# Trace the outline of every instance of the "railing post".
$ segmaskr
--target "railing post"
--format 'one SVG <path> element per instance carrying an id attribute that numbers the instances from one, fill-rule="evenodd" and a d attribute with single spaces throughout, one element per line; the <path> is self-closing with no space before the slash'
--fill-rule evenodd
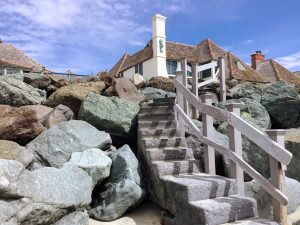
<path id="1" fill-rule="evenodd" d="M 215 152 L 213 147 L 206 145 L 204 145 L 204 156 L 205 172 L 209 174 L 215 175 L 216 174 L 215 163 Z M 208 115 L 204 114 L 202 115 L 203 129 L 203 135 L 212 140 L 213 138 L 214 132 L 213 121 L 213 117 L 212 117 Z M 213 96 L 210 94 L 206 94 L 202 96 L 201 97 L 202 102 L 206 104 L 211 106 L 212 104 L 212 100 Z"/>
<path id="2" fill-rule="evenodd" d="M 180 133 L 181 136 L 184 136 L 184 120 L 180 117 L 178 113 L 176 114 L 177 128 Z M 182 93 L 180 93 L 177 89 L 176 94 L 177 103 L 181 109 L 184 109 L 184 97 Z M 177 71 L 175 72 L 176 78 L 175 78 L 178 82 L 182 83 L 183 79 L 182 80 L 183 75 L 182 71 Z"/>
<path id="3" fill-rule="evenodd" d="M 285 167 L 280 163 L 272 157 L 270 155 L 269 159 L 270 165 L 270 170 L 271 182 L 275 188 L 279 189 L 282 193 L 286 193 L 285 172 Z M 274 199 L 272 200 L 273 204 L 273 220 L 283 225 L 287 225 L 287 208 L 288 207 L 281 204 L 276 200 Z M 284 147 L 284 142 L 285 130 L 267 130 L 266 132 L 269 137 L 283 147 Z"/>
<path id="4" fill-rule="evenodd" d="M 222 102 L 226 101 L 226 88 L 225 79 L 226 81 L 225 72 L 225 59 L 222 57 L 220 57 L 218 63 L 219 68 L 220 72 L 220 101 Z"/>
<path id="5" fill-rule="evenodd" d="M 230 125 L 228 125 L 229 141 L 229 148 L 239 156 L 242 157 L 242 141 L 241 132 Z M 245 195 L 244 178 L 244 174 L 242 169 L 231 160 L 230 163 L 230 177 L 236 179 L 238 191 L 239 196 L 240 195 Z M 231 112 L 238 116 L 240 116 L 240 103 L 233 103 L 228 105 L 227 106 L 227 110 Z"/>
<path id="6" fill-rule="evenodd" d="M 193 63 L 192 66 L 192 91 L 193 93 L 196 97 L 198 100 L 198 80 L 197 67 L 197 63 Z M 198 119 L 199 115 L 198 110 L 194 107 L 193 106 L 192 113 L 192 118 L 194 119 Z"/>
<path id="7" fill-rule="evenodd" d="M 186 58 L 185 58 L 181 60 L 181 64 L 182 78 L 182 83 L 186 88 L 187 86 L 187 62 Z M 183 95 L 183 109 L 186 114 L 189 115 L 188 110 L 188 104 L 187 100 Z"/>

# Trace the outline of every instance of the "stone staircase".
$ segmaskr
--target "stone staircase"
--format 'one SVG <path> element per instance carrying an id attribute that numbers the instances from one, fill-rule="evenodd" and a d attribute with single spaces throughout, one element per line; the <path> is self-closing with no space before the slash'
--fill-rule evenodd
<path id="1" fill-rule="evenodd" d="M 199 161 L 194 158 L 192 149 L 188 148 L 184 137 L 180 135 L 181 131 L 176 129 L 176 122 L 173 107 L 175 99 L 173 98 L 155 99 L 154 102 L 142 107 L 138 116 L 138 156 L 142 161 L 148 184 L 151 198 L 163 208 L 169 211 L 172 216 L 163 217 L 161 222 L 165 225 L 207 225 L 224 224 L 233 222 L 236 224 L 277 224 L 264 220 L 257 220 L 257 208 L 255 199 L 237 195 L 237 188 L 235 180 L 221 176 L 205 174 Z"/>

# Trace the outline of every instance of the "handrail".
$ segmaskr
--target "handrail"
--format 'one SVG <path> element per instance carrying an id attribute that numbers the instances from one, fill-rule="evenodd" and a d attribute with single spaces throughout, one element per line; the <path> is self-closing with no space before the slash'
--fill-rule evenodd
<path id="1" fill-rule="evenodd" d="M 194 106 L 198 110 L 202 113 L 206 114 L 215 118 L 222 121 L 227 122 L 231 125 L 238 130 L 249 139 L 254 142 L 268 154 L 281 163 L 287 166 L 292 158 L 292 154 L 284 148 L 277 143 L 273 141 L 265 135 L 250 124 L 238 117 L 234 114 L 225 110 L 223 110 L 213 106 L 210 106 L 200 102 L 197 98 L 178 81 L 175 79 L 174 81 L 176 89 L 183 94 L 190 104 Z"/>
<path id="2" fill-rule="evenodd" d="M 265 190 L 270 193 L 270 195 L 280 202 L 281 204 L 286 205 L 288 204 L 288 200 L 287 196 L 283 194 L 280 190 L 276 188 L 265 178 L 260 174 L 250 165 L 230 149 L 223 146 L 206 137 L 202 135 L 199 129 L 192 121 L 184 112 L 177 103 L 176 105 L 175 103 L 175 109 L 184 120 L 187 124 L 192 130 L 192 133 L 198 137 L 200 141 L 206 144 L 211 146 L 222 154 L 227 155 L 233 161 L 237 164 L 248 174 L 253 178 L 258 181 Z"/>

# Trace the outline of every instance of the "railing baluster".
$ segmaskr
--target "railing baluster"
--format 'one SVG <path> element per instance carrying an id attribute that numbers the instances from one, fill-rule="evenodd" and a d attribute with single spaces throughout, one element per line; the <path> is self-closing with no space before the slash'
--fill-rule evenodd
<path id="1" fill-rule="evenodd" d="M 187 89 L 187 62 L 186 58 L 185 58 L 181 60 L 181 64 L 182 78 L 182 83 Z M 188 111 L 189 107 L 188 109 L 188 104 L 187 100 L 185 96 L 183 96 L 183 109 L 186 114 L 189 115 Z"/>
<path id="2" fill-rule="evenodd" d="M 181 136 L 184 136 L 185 131 L 184 130 L 184 124 L 185 124 L 183 119 L 177 114 L 176 116 L 177 120 L 177 128 L 180 133 Z M 177 103 L 181 109 L 184 109 L 184 99 L 183 94 L 179 91 L 177 89 L 176 94 Z M 182 80 L 183 75 L 182 71 L 176 71 L 176 80 L 181 83 L 182 83 L 183 79 Z"/>
<path id="3" fill-rule="evenodd" d="M 229 148 L 233 151 L 239 156 L 242 157 L 242 143 L 241 132 L 236 129 L 230 125 L 228 125 L 229 141 Z M 245 195 L 244 178 L 243 170 L 231 160 L 230 163 L 230 177 L 236 179 L 238 191 L 239 196 L 240 195 Z M 227 106 L 228 111 L 232 112 L 238 116 L 240 116 L 240 103 L 232 103 Z"/>
<path id="4" fill-rule="evenodd" d="M 274 157 L 269 156 L 270 168 L 271 181 L 270 181 L 274 186 L 275 188 L 279 189 L 282 193 L 286 194 L 285 173 L 285 168 L 283 168 L 283 165 L 273 158 Z M 281 204 L 276 200 L 274 199 L 272 200 L 273 204 L 273 220 L 283 225 L 287 225 L 287 208 L 288 207 Z M 284 147 L 284 140 L 285 130 L 267 130 L 266 132 L 271 139 L 276 142 L 283 147 Z"/>
<path id="5" fill-rule="evenodd" d="M 225 73 L 225 60 L 222 56 L 221 58 L 219 58 L 218 64 L 220 71 L 220 101 L 222 102 L 226 101 L 226 89 L 225 78 L 226 80 Z"/>
<path id="6" fill-rule="evenodd" d="M 198 80 L 197 67 L 197 63 L 193 63 L 192 66 L 192 91 L 193 93 L 196 97 L 198 100 Z M 192 118 L 194 119 L 198 119 L 199 115 L 198 110 L 197 111 L 196 107 L 192 107 Z"/>
<path id="7" fill-rule="evenodd" d="M 205 172 L 209 174 L 215 175 L 216 174 L 215 163 L 215 153 L 214 148 L 208 145 L 204 145 L 204 156 Z M 214 130 L 213 123 L 213 117 L 212 117 L 208 115 L 204 114 L 202 115 L 203 129 L 203 136 L 205 136 L 208 138 L 213 140 L 213 135 Z M 202 96 L 201 95 L 202 102 L 203 102 L 208 105 L 212 105 L 212 100 L 213 96 L 210 94 L 206 94 Z"/>

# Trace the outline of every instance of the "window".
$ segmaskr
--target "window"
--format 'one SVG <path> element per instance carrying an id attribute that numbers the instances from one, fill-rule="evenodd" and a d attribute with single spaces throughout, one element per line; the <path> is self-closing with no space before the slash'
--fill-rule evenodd
<path id="1" fill-rule="evenodd" d="M 124 77 L 124 73 L 122 72 L 119 74 L 122 79 Z"/>
<path id="2" fill-rule="evenodd" d="M 167 60 L 166 63 L 167 69 L 167 73 L 173 75 L 174 75 L 177 69 L 177 61 L 175 61 Z"/>
<path id="3" fill-rule="evenodd" d="M 135 71 L 136 75 L 137 73 L 141 75 L 143 75 L 143 65 L 144 64 L 140 63 L 136 65 L 135 66 Z"/>

